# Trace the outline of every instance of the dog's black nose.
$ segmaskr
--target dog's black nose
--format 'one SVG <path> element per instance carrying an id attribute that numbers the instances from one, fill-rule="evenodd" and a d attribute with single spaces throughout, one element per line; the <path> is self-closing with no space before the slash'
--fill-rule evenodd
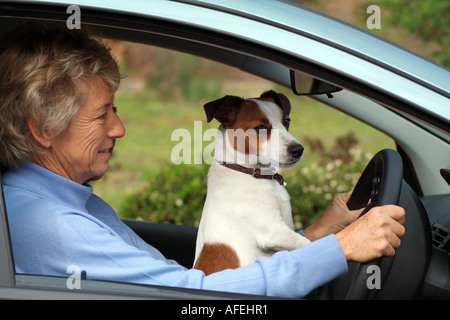
<path id="1" fill-rule="evenodd" d="M 289 154 L 296 158 L 300 158 L 302 156 L 304 149 L 304 148 L 301 144 L 297 143 L 293 143 L 289 145 L 287 151 L 288 149 Z"/>

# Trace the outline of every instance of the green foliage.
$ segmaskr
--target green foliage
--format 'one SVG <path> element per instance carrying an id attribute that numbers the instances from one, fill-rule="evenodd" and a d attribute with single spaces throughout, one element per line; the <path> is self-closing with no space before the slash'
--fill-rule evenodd
<path id="1" fill-rule="evenodd" d="M 359 177 L 372 155 L 368 153 L 363 153 L 357 145 L 357 141 L 353 133 L 349 132 L 347 135 L 336 138 L 335 143 L 329 150 L 324 149 L 324 145 L 320 139 L 308 139 L 305 141 L 306 149 L 315 152 L 319 157 L 319 162 L 315 162 L 308 166 L 302 166 L 301 162 L 293 168 L 284 170 L 283 175 L 287 183 L 286 187 L 291 197 L 291 203 L 294 222 L 296 229 L 301 229 L 306 227 L 315 222 L 320 215 L 324 212 L 335 194 L 349 191 L 353 189 Z"/>
<path id="2" fill-rule="evenodd" d="M 122 218 L 128 218 L 141 219 L 153 222 L 192 225 L 197 225 L 200 219 L 206 195 L 207 176 L 208 166 L 204 165 L 177 165 L 170 163 L 155 174 L 148 177 L 148 186 L 140 191 L 128 196 L 121 208 L 120 212 Z"/>
<path id="3" fill-rule="evenodd" d="M 335 145 L 328 150 L 323 149 L 323 143 L 319 140 L 308 140 L 308 147 L 318 154 L 319 162 L 305 167 L 301 162 L 292 168 L 285 169 L 282 173 L 287 183 L 286 187 L 291 196 L 291 202 L 296 229 L 300 229 L 309 225 L 315 221 L 326 208 L 335 194 L 345 192 L 352 189 L 371 155 L 363 155 L 358 147 L 354 136 L 351 132 L 344 136 L 337 138 Z M 120 211 L 122 217 L 135 218 L 161 223 L 170 223 L 190 225 L 198 225 L 201 216 L 207 188 L 207 172 L 209 167 L 205 164 L 199 165 L 180 165 L 168 164 L 157 173 L 148 177 L 148 186 L 142 190 L 128 197 Z"/>
<path id="4" fill-rule="evenodd" d="M 438 44 L 440 49 L 433 53 L 433 58 L 440 63 L 447 67 L 450 67 L 450 1 L 444 0 L 383 0 L 380 4 L 381 8 L 386 8 L 390 10 L 389 20 L 395 24 L 402 26 L 421 37 L 425 42 L 429 43 L 433 42 Z"/>

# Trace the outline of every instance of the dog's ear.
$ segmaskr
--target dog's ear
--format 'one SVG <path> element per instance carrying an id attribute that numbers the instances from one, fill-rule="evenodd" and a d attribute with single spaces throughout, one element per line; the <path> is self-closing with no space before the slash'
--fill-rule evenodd
<path id="1" fill-rule="evenodd" d="M 212 121 L 215 118 L 221 123 L 227 122 L 233 114 L 235 114 L 239 107 L 245 99 L 235 96 L 227 95 L 222 98 L 212 101 L 204 105 L 204 108 L 208 122 Z"/>
<path id="2" fill-rule="evenodd" d="M 291 111 L 291 105 L 289 100 L 284 94 L 278 93 L 272 90 L 269 90 L 261 94 L 260 98 L 269 98 L 273 99 L 276 104 L 281 108 L 286 115 L 289 115 Z"/>

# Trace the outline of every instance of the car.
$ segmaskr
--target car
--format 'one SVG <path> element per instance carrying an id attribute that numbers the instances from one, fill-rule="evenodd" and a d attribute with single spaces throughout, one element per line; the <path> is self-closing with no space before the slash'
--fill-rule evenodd
<path id="1" fill-rule="evenodd" d="M 374 35 L 343 22 L 294 3 L 268 0 L 158 0 L 148 1 L 72 0 L 68 3 L 61 1 L 8 1 L 0 0 L 0 33 L 25 20 L 45 20 L 66 23 L 68 28 L 89 27 L 95 33 L 104 37 L 166 48 L 210 59 L 236 68 L 292 90 L 297 94 L 305 94 L 326 106 L 347 114 L 386 134 L 395 141 L 396 150 L 380 150 L 368 164 L 355 189 L 354 205 L 372 200 L 372 205 L 394 203 L 406 208 L 406 233 L 394 258 L 385 258 L 366 264 L 349 263 L 349 273 L 311 293 L 307 299 L 425 299 L 450 299 L 450 138 L 450 70 Z M 1 196 L 0 208 L 0 299 L 11 299 L 262 299 L 266 298 L 242 294 L 82 279 L 75 269 L 67 278 L 15 273 L 5 205 Z M 192 266 L 197 227 L 126 220 L 127 224 L 146 241 L 159 249 L 165 255 L 188 267 Z M 367 285 L 367 275 L 372 275 L 373 265 L 381 271 L 382 279 L 381 288 L 374 290 Z"/>

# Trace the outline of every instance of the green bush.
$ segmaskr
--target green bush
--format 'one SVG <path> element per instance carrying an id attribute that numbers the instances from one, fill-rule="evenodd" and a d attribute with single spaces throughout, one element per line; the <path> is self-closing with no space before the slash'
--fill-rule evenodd
<path id="1" fill-rule="evenodd" d="M 293 218 L 296 229 L 301 229 L 308 226 L 317 220 L 327 207 L 335 194 L 349 191 L 353 189 L 358 179 L 369 160 L 373 157 L 371 154 L 362 152 L 358 145 L 358 141 L 353 132 L 350 131 L 347 135 L 337 137 L 332 147 L 327 150 L 320 139 L 311 139 L 307 137 L 303 140 L 307 151 L 315 154 L 319 159 L 308 166 L 304 166 L 301 162 L 292 168 L 283 170 L 282 173 L 287 183 L 286 188 L 290 195 Z"/>
<path id="2" fill-rule="evenodd" d="M 443 0 L 439 1 L 431 0 L 384 0 L 379 3 L 381 7 L 389 10 L 388 20 L 395 25 L 399 25 L 407 29 L 418 36 L 429 46 L 433 44 L 439 45 L 432 54 L 432 59 L 448 68 L 450 67 L 450 13 L 450 2 Z"/>
<path id="3" fill-rule="evenodd" d="M 324 167 L 314 163 L 307 167 L 302 167 L 298 164 L 296 169 L 289 169 L 282 173 L 287 183 L 286 188 L 290 194 L 292 211 L 295 227 L 297 229 L 301 229 L 310 225 L 322 214 L 329 204 L 335 194 L 349 191 L 353 189 L 366 164 L 371 157 L 369 154 L 363 155 L 359 149 L 354 149 L 350 152 L 353 156 L 352 161 L 345 163 L 340 159 L 331 159 Z"/>
<path id="4" fill-rule="evenodd" d="M 283 170 L 282 173 L 287 183 L 286 187 L 291 197 L 292 212 L 296 229 L 301 229 L 311 224 L 322 214 L 335 194 L 352 190 L 371 155 L 363 154 L 357 146 L 357 142 L 352 133 L 345 136 L 337 139 L 334 147 L 327 151 L 321 142 L 308 140 L 308 148 L 317 154 L 319 161 L 308 166 L 304 166 L 301 162 L 292 168 Z M 128 197 L 120 211 L 122 217 L 147 220 L 152 222 L 181 224 L 197 226 L 201 216 L 203 205 L 206 195 L 208 165 L 177 165 L 170 163 L 156 174 L 148 177 L 148 186 L 141 191 Z"/>
<path id="5" fill-rule="evenodd" d="M 203 206 L 206 196 L 207 172 L 209 167 L 206 165 L 187 165 L 183 164 L 177 165 L 170 163 L 156 174 L 148 177 L 148 186 L 142 190 L 127 197 L 120 210 L 120 214 L 122 218 L 126 218 L 141 219 L 153 222 L 192 225 L 198 225 L 201 215 Z"/>

